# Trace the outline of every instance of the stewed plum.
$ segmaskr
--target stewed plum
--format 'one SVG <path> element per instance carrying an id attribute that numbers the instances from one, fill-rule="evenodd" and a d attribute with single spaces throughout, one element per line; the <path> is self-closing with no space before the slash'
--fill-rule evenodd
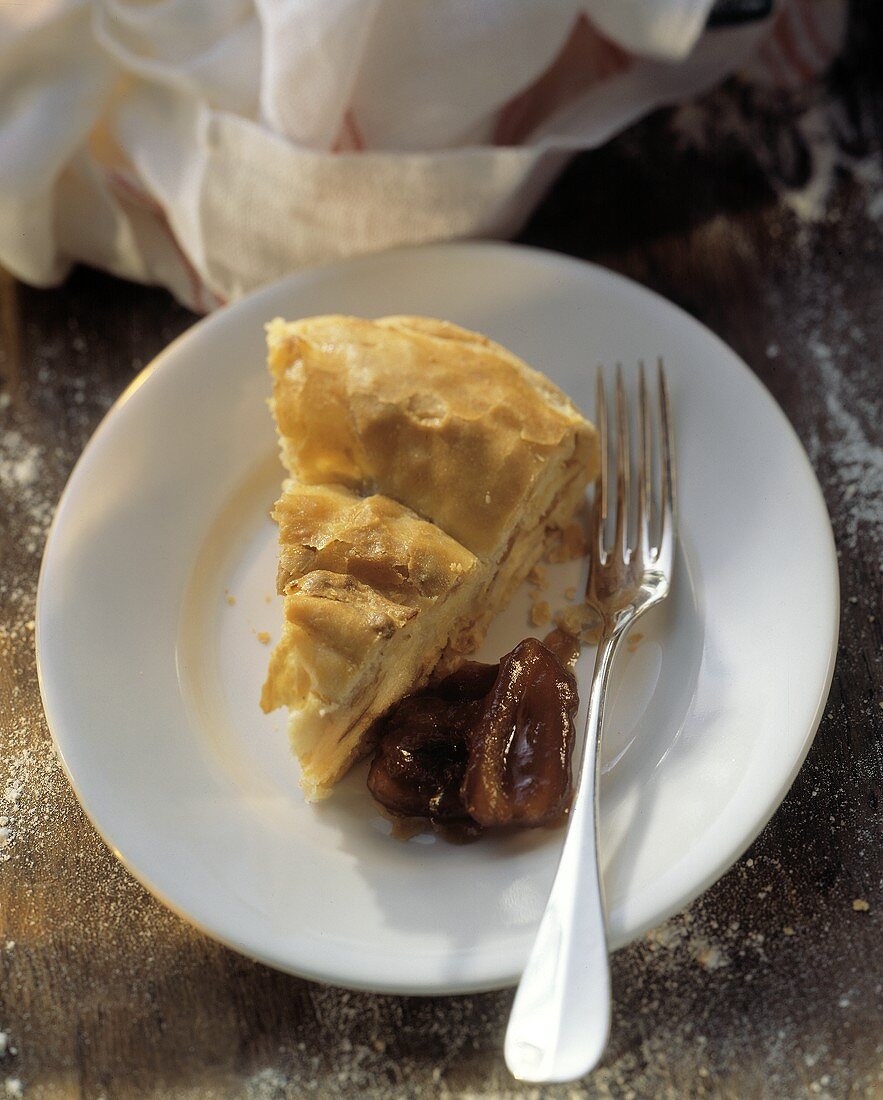
<path id="1" fill-rule="evenodd" d="M 554 823 L 566 813 L 572 793 L 571 766 L 574 716 L 579 702 L 574 679 L 555 654 L 535 638 L 524 639 L 495 666 L 468 662 L 445 679 L 401 701 L 376 723 L 377 746 L 368 779 L 369 789 L 380 804 L 397 817 L 427 818 L 436 826 L 463 824 L 477 829 L 509 825 L 530 827 Z"/>

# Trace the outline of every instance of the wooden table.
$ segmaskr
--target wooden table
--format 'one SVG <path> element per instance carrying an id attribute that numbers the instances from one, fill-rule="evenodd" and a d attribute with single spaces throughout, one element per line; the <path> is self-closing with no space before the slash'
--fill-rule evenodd
<path id="1" fill-rule="evenodd" d="M 346 992 L 279 974 L 210 942 L 161 907 L 123 871 L 86 821 L 53 756 L 39 698 L 32 642 L 35 591 L 42 547 L 55 502 L 79 452 L 114 398 L 149 359 L 195 319 L 164 293 L 82 271 L 57 291 L 30 290 L 5 277 L 0 286 L 0 431 L 0 814 L 0 992 L 0 1089 L 34 1098 L 391 1096 L 724 1097 L 883 1096 L 883 829 L 883 690 L 881 672 L 883 241 L 879 163 L 881 43 L 856 41 L 824 104 L 837 102 L 844 146 L 860 167 L 809 179 L 799 130 L 808 124 L 788 103 L 730 87 L 706 98 L 698 108 L 656 115 L 603 150 L 576 160 L 526 229 L 523 239 L 601 262 L 652 286 L 702 319 L 742 355 L 772 392 L 798 431 L 823 486 L 839 544 L 843 600 L 841 643 L 833 690 L 816 742 L 788 798 L 746 856 L 692 907 L 612 959 L 616 1009 L 609 1053 L 600 1069 L 579 1085 L 531 1091 L 508 1078 L 499 1052 L 511 992 L 441 999 L 406 999 Z M 819 180 L 832 186 L 827 205 L 818 200 Z M 880 21 L 867 7 L 865 31 Z"/>

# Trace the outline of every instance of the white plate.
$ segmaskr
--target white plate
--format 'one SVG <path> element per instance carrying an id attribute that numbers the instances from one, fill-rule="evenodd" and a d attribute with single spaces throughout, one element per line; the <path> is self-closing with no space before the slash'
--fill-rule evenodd
<path id="1" fill-rule="evenodd" d="M 462 244 L 391 252 L 293 276 L 209 317 L 170 346 L 121 397 L 89 443 L 66 488 L 48 541 L 39 586 L 37 621 L 40 680 L 48 721 L 71 781 L 92 822 L 127 867 L 168 905 L 218 940 L 278 968 L 348 986 L 407 993 L 443 993 L 503 986 L 518 978 L 554 872 L 561 834 L 540 830 L 459 847 L 427 837 L 395 842 L 369 800 L 361 767 L 319 808 L 303 804 L 280 715 L 262 716 L 257 700 L 269 652 L 255 633 L 278 634 L 274 528 L 267 516 L 281 477 L 269 413 L 262 326 L 267 319 L 326 313 L 436 315 L 487 333 L 545 372 L 591 414 L 594 365 L 665 355 L 673 392 L 681 483 L 681 548 L 673 595 L 643 627 L 645 641 L 616 669 L 602 792 L 602 852 L 612 947 L 622 945 L 677 910 L 712 883 L 755 837 L 785 794 L 809 748 L 829 688 L 837 636 L 838 582 L 831 530 L 819 489 L 797 438 L 771 397 L 730 349 L 688 315 L 641 287 L 602 269 L 549 253 L 495 244 Z M 483 653 L 495 658 L 528 631 L 524 592 L 494 626 Z M 579 580 L 570 565 L 554 578 L 559 590 Z"/>

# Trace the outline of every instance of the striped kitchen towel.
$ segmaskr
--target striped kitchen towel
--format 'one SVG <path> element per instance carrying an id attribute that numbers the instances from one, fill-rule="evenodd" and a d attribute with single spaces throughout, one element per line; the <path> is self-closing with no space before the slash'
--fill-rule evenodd
<path id="1" fill-rule="evenodd" d="M 572 152 L 597 146 L 655 106 L 683 101 L 739 70 L 750 79 L 790 87 L 822 73 L 839 49 L 845 16 L 843 0 L 782 0 L 763 18 L 717 26 L 708 0 L 546 0 L 542 3 L 451 0 L 31 0 L 26 4 L 0 4 L 0 264 L 25 281 L 44 286 L 61 280 L 74 262 L 82 261 L 139 281 L 165 285 L 184 303 L 202 312 L 302 266 L 405 243 L 514 234 Z"/>

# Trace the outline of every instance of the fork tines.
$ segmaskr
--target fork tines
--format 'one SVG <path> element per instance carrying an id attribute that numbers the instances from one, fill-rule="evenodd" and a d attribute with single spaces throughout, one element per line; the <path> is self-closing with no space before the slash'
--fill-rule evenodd
<path id="1" fill-rule="evenodd" d="M 633 457 L 630 442 L 631 415 L 621 364 L 616 365 L 616 435 L 615 444 L 616 492 L 613 544 L 606 546 L 606 530 L 611 500 L 610 484 L 611 446 L 603 368 L 598 366 L 596 385 L 596 420 L 599 437 L 601 463 L 592 516 L 593 551 L 601 562 L 612 552 L 624 561 L 638 559 L 645 565 L 660 563 L 664 570 L 670 568 L 674 536 L 675 480 L 670 393 L 663 363 L 660 357 L 657 370 L 658 409 L 656 477 L 654 473 L 654 431 L 644 363 L 639 361 L 637 375 L 638 414 L 637 419 L 637 446 Z M 634 533 L 630 531 L 633 512 L 631 490 L 633 479 L 637 485 Z M 659 480 L 658 505 L 654 509 L 654 483 Z"/>

